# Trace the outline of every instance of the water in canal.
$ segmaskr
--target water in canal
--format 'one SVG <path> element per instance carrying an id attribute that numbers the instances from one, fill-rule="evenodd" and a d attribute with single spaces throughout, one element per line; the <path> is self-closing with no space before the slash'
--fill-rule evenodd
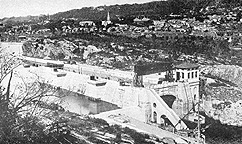
<path id="1" fill-rule="evenodd" d="M 89 97 L 83 95 L 77 94 L 68 94 L 70 95 L 61 98 L 61 102 L 60 105 L 67 110 L 71 111 L 69 112 L 74 112 L 74 113 L 87 115 L 90 114 L 96 114 L 107 111 L 114 110 L 120 108 L 116 105 L 111 103 L 96 99 L 92 99 Z"/>

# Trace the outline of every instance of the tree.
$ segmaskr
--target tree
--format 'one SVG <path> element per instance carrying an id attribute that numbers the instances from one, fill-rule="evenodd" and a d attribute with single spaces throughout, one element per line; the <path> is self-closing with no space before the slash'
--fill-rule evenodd
<path id="1" fill-rule="evenodd" d="M 40 117 L 39 119 L 41 109 L 40 104 L 41 99 L 47 96 L 53 96 L 55 92 L 54 88 L 49 86 L 44 80 L 37 76 L 37 78 L 30 82 L 21 77 L 18 78 L 23 80 L 21 85 L 16 85 L 16 89 L 13 94 L 13 80 L 16 79 L 14 69 L 20 66 L 22 63 L 17 57 L 8 55 L 1 50 L 0 57 L 0 112 L 0 143 L 7 144 L 33 144 L 31 143 L 40 144 L 59 143 L 59 141 L 64 140 L 67 135 L 61 131 L 58 133 L 49 130 L 50 128 L 46 127 L 46 124 L 40 122 Z M 55 123 L 59 123 L 58 119 Z"/>
<path id="2" fill-rule="evenodd" d="M 188 15 L 187 14 L 192 16 L 196 16 L 203 15 L 202 12 L 203 8 L 204 9 L 212 3 L 214 1 L 208 0 L 169 0 L 170 7 L 171 9 L 171 13 L 178 14 L 184 14 Z"/>

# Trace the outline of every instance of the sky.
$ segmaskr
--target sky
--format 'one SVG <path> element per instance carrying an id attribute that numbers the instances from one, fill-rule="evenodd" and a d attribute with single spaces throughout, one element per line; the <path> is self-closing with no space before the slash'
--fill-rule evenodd
<path id="1" fill-rule="evenodd" d="M 124 4 L 128 3 L 129 4 L 138 3 L 142 3 L 154 1 L 155 0 L 0 0 L 0 18 L 6 17 L 10 17 L 15 16 L 15 17 L 20 16 L 26 16 L 30 15 L 35 16 L 42 14 L 55 14 L 53 13 L 61 12 L 73 9 L 79 9 L 83 7 L 89 7 L 93 6 L 94 7 L 106 5 Z"/>

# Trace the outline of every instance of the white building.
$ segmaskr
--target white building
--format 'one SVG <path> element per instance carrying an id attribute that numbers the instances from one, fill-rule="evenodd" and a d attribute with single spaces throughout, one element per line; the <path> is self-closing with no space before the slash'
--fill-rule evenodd
<path id="1" fill-rule="evenodd" d="M 79 24 L 81 26 L 95 26 L 95 23 L 92 21 L 80 21 Z"/>
<path id="2" fill-rule="evenodd" d="M 175 75 L 174 74 L 176 80 L 182 82 L 188 82 L 190 85 L 190 89 L 193 96 L 195 103 L 198 99 L 199 93 L 199 65 L 186 62 L 176 66 L 176 70 Z"/>
<path id="3" fill-rule="evenodd" d="M 107 26 L 107 25 L 112 23 L 110 19 L 110 15 L 108 11 L 107 16 L 107 20 L 106 21 L 102 21 L 102 25 Z"/>

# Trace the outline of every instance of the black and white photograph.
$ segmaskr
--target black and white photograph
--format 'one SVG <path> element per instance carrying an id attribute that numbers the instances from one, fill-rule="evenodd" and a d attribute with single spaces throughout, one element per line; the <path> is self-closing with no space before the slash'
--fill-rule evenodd
<path id="1" fill-rule="evenodd" d="M 0 0 L 0 144 L 242 144 L 242 0 Z"/>

